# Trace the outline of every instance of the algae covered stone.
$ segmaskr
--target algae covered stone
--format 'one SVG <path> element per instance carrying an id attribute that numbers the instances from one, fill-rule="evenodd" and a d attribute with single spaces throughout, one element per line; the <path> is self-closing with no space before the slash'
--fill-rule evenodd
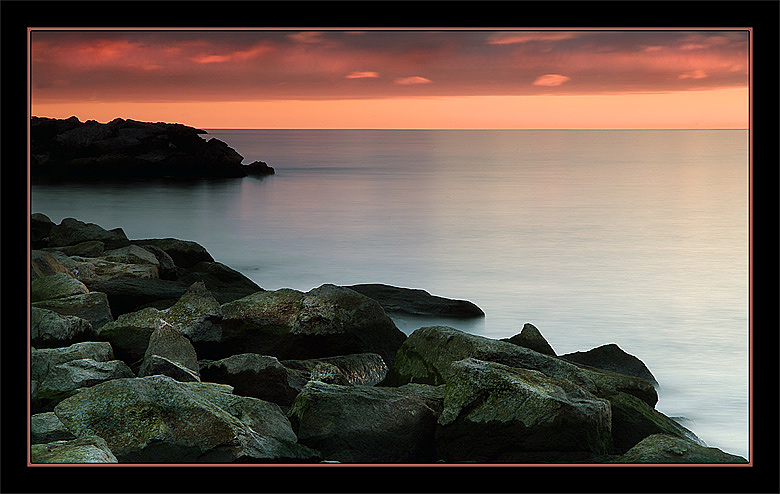
<path id="1" fill-rule="evenodd" d="M 42 444 L 32 444 L 31 449 L 31 463 L 69 463 L 73 464 L 90 463 L 118 463 L 117 459 L 112 453 L 105 440 L 98 436 L 90 435 L 67 441 L 58 441 Z"/>
<path id="2" fill-rule="evenodd" d="M 609 453 L 611 446 L 611 409 L 608 401 L 597 397 L 569 381 L 546 376 L 538 371 L 510 367 L 505 365 L 468 358 L 452 364 L 452 372 L 445 387 L 444 408 L 438 422 L 440 426 L 436 434 L 436 453 L 446 461 L 464 462 L 561 462 L 584 459 Z"/>
<path id="3" fill-rule="evenodd" d="M 727 453 L 717 448 L 713 448 L 694 443 L 685 439 L 664 434 L 654 434 L 644 439 L 615 461 L 617 463 L 652 463 L 667 464 L 674 463 L 705 464 L 714 463 L 737 464 L 748 463 L 745 458 Z"/>

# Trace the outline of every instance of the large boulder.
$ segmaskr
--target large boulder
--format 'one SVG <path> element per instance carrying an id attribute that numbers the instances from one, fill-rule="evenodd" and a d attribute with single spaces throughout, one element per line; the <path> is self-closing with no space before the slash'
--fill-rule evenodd
<path id="1" fill-rule="evenodd" d="M 131 243 L 121 228 L 117 228 L 110 230 L 106 230 L 98 225 L 92 223 L 88 223 L 72 218 L 64 218 L 60 224 L 52 226 L 49 232 L 49 245 L 52 247 L 73 245 L 92 240 L 98 240 L 104 243 L 106 249 L 112 249 L 126 246 Z"/>
<path id="2" fill-rule="evenodd" d="M 213 357 L 218 358 L 238 353 L 247 352 L 274 356 L 280 359 L 308 359 L 358 353 L 378 353 L 390 366 L 397 350 L 406 337 L 395 325 L 376 301 L 347 288 L 327 284 L 306 292 L 289 289 L 261 292 L 221 305 L 224 316 L 222 323 L 223 335 L 217 351 L 224 354 Z"/>
<path id="3" fill-rule="evenodd" d="M 556 353 L 538 329 L 530 323 L 526 323 L 520 333 L 506 339 L 501 339 L 504 341 L 533 350 L 537 352 L 552 356 L 556 356 Z"/>
<path id="4" fill-rule="evenodd" d="M 617 392 L 606 396 L 612 407 L 612 430 L 614 449 L 615 454 L 623 454 L 645 438 L 651 435 L 661 433 L 687 440 L 699 445 L 706 446 L 694 433 L 669 417 L 661 413 L 641 400 L 631 395 L 621 392 Z"/>
<path id="5" fill-rule="evenodd" d="M 50 310 L 64 316 L 75 316 L 86 320 L 96 329 L 114 320 L 105 293 L 93 292 L 67 296 L 54 299 L 41 300 L 36 302 L 32 302 L 31 306 Z"/>
<path id="6" fill-rule="evenodd" d="M 649 381 L 657 385 L 656 379 L 642 361 L 636 357 L 623 351 L 617 344 L 611 344 L 603 345 L 585 352 L 576 352 L 563 355 L 560 358 L 574 363 L 611 371 L 641 378 Z"/>
<path id="7" fill-rule="evenodd" d="M 411 384 L 396 388 L 365 386 L 344 386 L 316 381 L 309 381 L 295 400 L 288 414 L 300 443 L 320 451 L 325 459 L 345 463 L 409 463 L 434 461 L 434 436 L 438 417 L 441 411 L 442 389 L 430 386 Z"/>
<path id="8" fill-rule="evenodd" d="M 185 283 L 177 280 L 167 280 L 156 278 L 143 278 L 118 277 L 104 280 L 98 279 L 87 281 L 89 290 L 105 293 L 109 302 L 112 312 L 115 317 L 128 313 L 137 311 L 147 307 L 162 308 L 158 305 L 172 306 L 187 290 L 189 286 Z"/>
<path id="9" fill-rule="evenodd" d="M 91 435 L 69 440 L 65 440 L 42 444 L 32 444 L 30 461 L 34 464 L 43 463 L 67 463 L 80 464 L 103 463 L 118 463 L 117 459 L 112 453 L 105 440 L 98 436 Z"/>
<path id="10" fill-rule="evenodd" d="M 377 301 L 389 313 L 399 313 L 422 316 L 461 318 L 480 317 L 485 315 L 481 309 L 470 301 L 450 299 L 432 295 L 423 289 L 413 289 L 398 287 L 382 284 L 356 284 L 347 287 Z"/>
<path id="11" fill-rule="evenodd" d="M 200 381 L 198 357 L 195 350 L 189 339 L 164 320 L 160 319 L 155 330 L 151 333 L 148 346 L 144 355 L 139 372 L 139 376 L 145 376 L 159 374 L 164 374 L 179 380 Z"/>
<path id="12" fill-rule="evenodd" d="M 135 377 L 130 369 L 124 362 L 117 360 L 101 362 L 90 359 L 78 359 L 59 364 L 51 368 L 44 379 L 38 383 L 37 399 L 33 404 L 33 409 L 37 411 L 49 411 L 58 403 L 72 394 L 77 390 L 110 380 L 122 378 Z"/>
<path id="13" fill-rule="evenodd" d="M 748 462 L 745 458 L 727 453 L 717 448 L 707 447 L 682 438 L 664 434 L 654 434 L 644 439 L 615 461 L 615 463 L 636 463 L 669 464 L 679 463 L 694 464 L 708 464 L 712 463 L 733 464 L 743 464 Z"/>
<path id="14" fill-rule="evenodd" d="M 63 316 L 51 310 L 33 306 L 30 310 L 31 322 L 30 329 L 31 343 L 36 347 L 60 347 L 69 345 L 77 342 L 95 339 L 97 334 L 89 321 L 76 316 Z"/>
<path id="15" fill-rule="evenodd" d="M 113 380 L 88 388 L 58 404 L 54 410 L 59 419 L 77 436 L 96 435 L 103 437 L 119 462 L 168 463 L 290 462 L 316 459 L 316 452 L 298 444 L 289 422 L 278 406 L 258 399 L 233 395 L 229 386 L 198 382 L 183 383 L 166 376 L 156 376 Z"/>
<path id="16" fill-rule="evenodd" d="M 655 406 L 659 397 L 652 383 L 643 379 L 603 370 L 583 368 L 561 359 L 547 355 L 510 343 L 464 332 L 447 326 L 432 326 L 418 329 L 409 336 L 398 351 L 395 363 L 388 375 L 388 384 L 402 384 L 408 382 L 427 383 L 437 385 L 446 382 L 451 371 L 451 363 L 471 357 L 480 360 L 502 363 L 509 366 L 540 371 L 550 377 L 568 380 L 599 397 L 618 391 L 622 391 L 640 398 L 651 406 Z"/>
<path id="17" fill-rule="evenodd" d="M 537 371 L 510 367 L 505 365 L 468 358 L 454 363 L 445 388 L 444 405 L 436 435 L 436 450 L 439 457 L 449 462 L 496 462 L 509 463 L 581 461 L 588 458 L 607 454 L 611 447 L 611 409 L 608 401 L 597 397 L 569 381 L 547 376 Z"/>
<path id="18" fill-rule="evenodd" d="M 43 300 L 48 300 L 89 293 L 89 289 L 80 281 L 68 274 L 59 272 L 51 275 L 43 276 L 39 276 L 31 280 L 31 301 L 35 302 Z"/>
<path id="19" fill-rule="evenodd" d="M 152 238 L 150 239 L 142 239 L 132 240 L 132 244 L 140 246 L 151 246 L 156 247 L 162 250 L 170 256 L 176 266 L 180 268 L 191 268 L 201 261 L 214 262 L 213 258 L 203 246 L 193 241 L 181 240 L 173 238 Z"/>
<path id="20" fill-rule="evenodd" d="M 235 394 L 254 397 L 275 403 L 284 408 L 288 408 L 307 381 L 309 377 L 307 373 L 286 368 L 274 357 L 249 353 L 235 355 L 215 361 L 204 363 L 201 368 L 201 378 L 205 381 L 227 384 L 233 387 Z"/>

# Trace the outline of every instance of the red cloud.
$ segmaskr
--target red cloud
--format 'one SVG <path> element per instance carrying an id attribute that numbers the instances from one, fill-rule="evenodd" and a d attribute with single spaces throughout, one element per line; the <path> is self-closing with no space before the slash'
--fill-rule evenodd
<path id="1" fill-rule="evenodd" d="M 570 80 L 570 77 L 564 75 L 558 74 L 546 74 L 536 78 L 532 84 L 538 86 L 549 86 L 547 87 L 559 86 L 569 80 Z"/>
<path id="2" fill-rule="evenodd" d="M 432 82 L 432 80 L 419 76 L 412 76 L 410 77 L 404 77 L 398 78 L 394 80 L 394 84 L 403 85 L 408 85 L 427 84 Z"/>

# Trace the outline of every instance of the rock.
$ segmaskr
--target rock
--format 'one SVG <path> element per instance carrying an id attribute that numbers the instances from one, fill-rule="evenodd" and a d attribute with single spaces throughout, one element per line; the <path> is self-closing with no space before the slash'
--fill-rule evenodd
<path id="1" fill-rule="evenodd" d="M 58 120 L 33 117 L 31 123 L 31 175 L 37 178 L 50 177 L 54 178 L 75 179 L 82 177 L 247 177 L 248 167 L 242 166 L 243 157 L 219 139 L 206 140 L 199 136 L 206 131 L 178 124 L 143 122 L 131 120 L 115 119 L 105 125 L 92 120 L 82 123 L 78 119 Z"/>
<path id="2" fill-rule="evenodd" d="M 152 252 L 140 246 L 132 244 L 121 248 L 106 251 L 100 257 L 105 260 L 127 264 L 147 264 L 156 266 L 159 265 L 159 260 Z"/>
<path id="3" fill-rule="evenodd" d="M 275 170 L 264 162 L 260 161 L 255 161 L 244 167 L 245 170 L 248 175 L 253 175 L 262 176 L 275 174 Z"/>
<path id="4" fill-rule="evenodd" d="M 31 215 L 30 230 L 30 240 L 33 249 L 37 249 L 48 245 L 48 238 L 50 230 L 56 224 L 47 216 L 40 213 L 34 213 Z"/>
<path id="5" fill-rule="evenodd" d="M 37 307 L 31 307 L 31 343 L 37 347 L 59 347 L 71 344 L 96 338 L 97 333 L 88 321 L 76 316 L 63 316 L 53 311 Z"/>
<path id="6" fill-rule="evenodd" d="M 105 250 L 105 245 L 102 241 L 96 240 L 89 240 L 73 245 L 61 247 L 56 247 L 52 248 L 68 256 L 95 257 L 101 256 Z"/>
<path id="7" fill-rule="evenodd" d="M 528 348 L 537 352 L 552 356 L 556 356 L 556 353 L 536 327 L 529 323 L 526 323 L 520 333 L 507 339 L 503 339 L 500 341 L 506 341 L 522 347 Z"/>
<path id="8" fill-rule="evenodd" d="M 93 292 L 52 299 L 33 302 L 31 306 L 51 310 L 63 316 L 75 316 L 87 320 L 96 329 L 114 320 L 109 307 L 107 298 L 104 292 Z"/>
<path id="9" fill-rule="evenodd" d="M 657 381 L 642 361 L 636 357 L 627 353 L 621 349 L 615 344 L 608 344 L 593 349 L 586 352 L 576 352 L 562 355 L 561 358 L 574 363 L 611 371 L 627 375 L 641 378 L 649 381 L 657 385 Z"/>
<path id="10" fill-rule="evenodd" d="M 308 359 L 367 352 L 379 354 L 389 365 L 393 361 L 397 350 L 406 337 L 395 325 L 377 302 L 350 289 L 326 284 L 305 293 L 289 289 L 261 292 L 221 305 L 224 316 L 222 323 L 223 335 L 218 351 L 225 354 L 209 358 L 219 358 L 236 353 L 247 352 L 274 356 L 280 359 Z"/>
<path id="11" fill-rule="evenodd" d="M 138 311 L 149 306 L 165 305 L 169 307 L 175 303 L 187 290 L 189 285 L 181 281 L 167 280 L 156 278 L 139 278 L 120 277 L 105 280 L 98 279 L 86 282 L 90 290 L 105 293 L 107 297 L 112 313 L 116 317 L 132 312 Z"/>
<path id="12" fill-rule="evenodd" d="M 188 269 L 203 261 L 214 262 L 213 258 L 203 246 L 193 241 L 181 240 L 173 238 L 158 238 L 156 239 L 145 239 L 133 240 L 131 244 L 142 246 L 151 246 L 159 248 L 169 255 L 177 267 Z"/>
<path id="13" fill-rule="evenodd" d="M 411 384 L 396 388 L 365 386 L 342 386 L 315 381 L 309 381 L 295 400 L 288 414 L 300 443 L 320 451 L 325 459 L 348 463 L 430 462 L 434 460 L 433 445 L 436 424 L 441 408 L 443 390 L 431 386 Z"/>
<path id="14" fill-rule="evenodd" d="M 89 293 L 88 288 L 81 282 L 68 274 L 60 272 L 55 274 L 44 276 L 38 276 L 31 281 L 31 301 L 36 302 L 44 300 L 48 300 Z"/>
<path id="15" fill-rule="evenodd" d="M 31 250 L 31 279 L 35 279 L 36 277 L 53 275 L 59 273 L 70 273 L 67 269 L 53 254 L 42 250 Z"/>
<path id="16" fill-rule="evenodd" d="M 142 248 L 153 254 L 157 260 L 157 265 L 160 279 L 167 280 L 175 280 L 177 276 L 176 270 L 176 266 L 171 256 L 159 247 L 152 245 L 143 245 Z"/>
<path id="17" fill-rule="evenodd" d="M 661 433 L 687 440 L 702 446 L 707 446 L 694 433 L 665 415 L 654 409 L 640 399 L 622 392 L 618 392 L 606 396 L 612 406 L 612 433 L 615 454 L 623 454 L 645 438 L 651 435 Z"/>
<path id="18" fill-rule="evenodd" d="M 159 272 L 156 264 L 140 263 L 131 263 L 119 262 L 105 259 L 101 257 L 97 258 L 87 258 L 75 256 L 71 256 L 64 264 L 80 280 L 88 287 L 94 286 L 96 282 L 106 281 L 121 278 L 146 279 L 155 279 L 159 278 Z"/>
<path id="19" fill-rule="evenodd" d="M 113 249 L 128 246 L 130 242 L 121 228 L 116 228 L 111 230 L 107 230 L 93 223 L 87 223 L 71 218 L 64 218 L 59 225 L 54 225 L 49 232 L 49 244 L 51 247 L 75 245 L 87 241 L 97 240 L 103 242 L 106 249 Z"/>
<path id="20" fill-rule="evenodd" d="M 140 377 L 162 373 L 168 365 L 165 360 L 176 364 L 189 370 L 199 382 L 199 366 L 196 352 L 190 340 L 168 323 L 160 319 L 155 330 L 151 333 L 148 345 L 139 372 Z M 169 376 L 175 378 L 182 373 L 174 365 L 174 375 Z M 166 360 L 155 359 L 152 357 L 162 357 Z"/>
<path id="21" fill-rule="evenodd" d="M 201 380 L 198 372 L 188 368 L 179 362 L 174 361 L 162 356 L 153 354 L 149 357 L 146 371 L 140 373 L 147 375 L 164 375 L 181 382 L 200 382 Z"/>
<path id="22" fill-rule="evenodd" d="M 31 444 L 35 444 L 48 443 L 58 441 L 68 441 L 76 438 L 64 425 L 52 411 L 32 415 L 30 422 L 30 430 Z"/>
<path id="23" fill-rule="evenodd" d="M 31 463 L 118 463 L 117 459 L 112 453 L 104 440 L 98 436 L 90 435 L 67 441 L 58 441 L 46 444 L 33 444 L 31 447 Z"/>
<path id="24" fill-rule="evenodd" d="M 339 368 L 332 364 L 325 362 L 318 362 L 310 374 L 309 379 L 313 381 L 317 381 L 329 384 L 334 384 L 347 386 L 352 385 L 344 373 Z"/>
<path id="25" fill-rule="evenodd" d="M 698 464 L 721 463 L 747 463 L 746 458 L 726 453 L 719 449 L 703 446 L 678 437 L 662 434 L 654 434 L 647 437 L 614 462 L 619 463 L 659 463 L 664 464 L 681 463 Z"/>
<path id="26" fill-rule="evenodd" d="M 351 385 L 377 385 L 383 382 L 388 372 L 388 368 L 381 356 L 375 353 L 361 353 L 306 360 L 283 360 L 281 364 L 290 369 L 300 370 L 309 373 L 313 372 L 320 363 L 330 364 L 336 367 Z"/>
<path id="27" fill-rule="evenodd" d="M 99 362 L 88 358 L 69 361 L 52 367 L 43 380 L 39 382 L 37 394 L 37 403 L 33 403 L 33 409 L 39 411 L 49 411 L 58 403 L 72 394 L 76 390 L 114 379 L 135 377 L 130 369 L 124 362 L 117 360 L 105 362 Z"/>
<path id="28" fill-rule="evenodd" d="M 388 383 L 397 385 L 409 382 L 416 382 L 438 385 L 446 382 L 452 363 L 469 357 L 481 360 L 495 362 L 510 366 L 540 371 L 550 377 L 568 380 L 599 397 L 619 390 L 636 396 L 652 406 L 657 403 L 658 397 L 656 390 L 649 381 L 604 370 L 582 368 L 559 358 L 553 357 L 510 343 L 467 333 L 447 326 L 433 326 L 418 329 L 409 336 L 398 351 L 395 363 L 388 374 Z"/>
<path id="29" fill-rule="evenodd" d="M 180 281 L 187 284 L 202 282 L 220 304 L 226 303 L 264 290 L 244 275 L 218 262 L 202 261 L 193 266 L 179 277 Z"/>
<path id="30" fill-rule="evenodd" d="M 591 457 L 606 454 L 611 448 L 611 414 L 609 402 L 599 398 L 567 380 L 549 377 L 537 371 L 510 367 L 505 365 L 468 358 L 452 364 L 452 371 L 445 387 L 444 408 L 438 422 L 440 426 L 436 433 L 436 450 L 439 457 L 449 462 L 496 462 L 511 463 L 579 461 Z"/>
<path id="31" fill-rule="evenodd" d="M 111 345 L 105 342 L 79 342 L 66 347 L 60 348 L 39 349 L 33 348 L 31 351 L 31 377 L 33 381 L 41 381 L 45 379 L 51 369 L 60 364 L 80 359 L 90 359 L 100 362 L 106 362 L 114 360 L 114 356 Z"/>
<path id="32" fill-rule="evenodd" d="M 358 284 L 347 287 L 379 302 L 386 312 L 425 316 L 461 318 L 480 317 L 485 315 L 481 309 L 471 302 L 463 300 L 454 300 L 432 295 L 426 291 L 419 289 L 402 288 L 381 284 Z"/>
<path id="33" fill-rule="evenodd" d="M 316 457 L 316 452 L 298 444 L 289 422 L 277 405 L 253 398 L 231 395 L 229 387 L 208 383 L 183 383 L 166 376 L 157 376 L 113 380 L 91 387 L 63 401 L 55 407 L 55 412 L 66 427 L 77 435 L 101 435 L 119 462 L 136 463 L 245 462 L 285 462 L 311 460 Z"/>
<path id="34" fill-rule="evenodd" d="M 234 393 L 243 396 L 251 396 L 275 403 L 284 408 L 289 407 L 308 379 L 308 373 L 288 369 L 274 357 L 249 353 L 244 353 L 204 364 L 201 369 L 202 380 L 212 382 L 227 384 L 234 388 Z"/>
<path id="35" fill-rule="evenodd" d="M 218 303 L 208 291 L 202 283 L 195 283 L 184 293 L 174 305 L 167 309 L 161 310 L 150 307 L 134 312 L 120 315 L 117 320 L 101 328 L 99 338 L 112 344 L 118 358 L 125 361 L 133 368 L 137 368 L 146 352 L 152 332 L 156 329 L 159 322 L 163 320 L 174 327 L 191 341 L 197 354 L 201 354 L 201 348 L 208 348 L 221 340 L 222 330 L 220 323 L 222 316 L 222 311 Z"/>

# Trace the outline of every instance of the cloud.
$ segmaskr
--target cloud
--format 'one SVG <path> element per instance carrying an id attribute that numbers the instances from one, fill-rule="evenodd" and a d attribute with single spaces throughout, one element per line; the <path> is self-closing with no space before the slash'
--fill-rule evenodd
<path id="1" fill-rule="evenodd" d="M 532 84 L 538 86 L 544 86 L 548 87 L 559 86 L 569 80 L 570 80 L 570 77 L 564 75 L 558 74 L 546 74 L 536 78 Z"/>
<path id="2" fill-rule="evenodd" d="M 681 79 L 703 79 L 708 77 L 708 74 L 704 70 L 698 69 L 696 70 L 690 71 L 679 75 L 678 78 Z"/>
<path id="3" fill-rule="evenodd" d="M 233 61 L 245 61 L 260 56 L 273 50 L 271 46 L 263 44 L 258 44 L 246 50 L 236 50 L 227 54 L 219 55 L 214 54 L 208 55 L 200 55 L 192 57 L 192 61 L 203 64 L 228 62 Z"/>
<path id="4" fill-rule="evenodd" d="M 432 80 L 419 76 L 412 76 L 410 77 L 406 77 L 398 78 L 394 80 L 394 84 L 401 85 L 412 85 L 432 83 Z"/>
<path id="5" fill-rule="evenodd" d="M 319 43 L 323 41 L 321 37 L 322 33 L 314 31 L 302 31 L 294 33 L 287 35 L 292 40 L 301 43 Z"/>
<path id="6" fill-rule="evenodd" d="M 368 71 L 354 71 L 345 77 L 349 79 L 370 78 L 378 78 L 379 76 L 378 72 Z"/>
<path id="7" fill-rule="evenodd" d="M 499 33 L 492 35 L 487 38 L 487 44 L 496 45 L 513 44 L 543 41 L 559 41 L 574 38 L 577 33 L 569 32 L 528 32 L 516 33 L 511 32 L 507 33 Z"/>

